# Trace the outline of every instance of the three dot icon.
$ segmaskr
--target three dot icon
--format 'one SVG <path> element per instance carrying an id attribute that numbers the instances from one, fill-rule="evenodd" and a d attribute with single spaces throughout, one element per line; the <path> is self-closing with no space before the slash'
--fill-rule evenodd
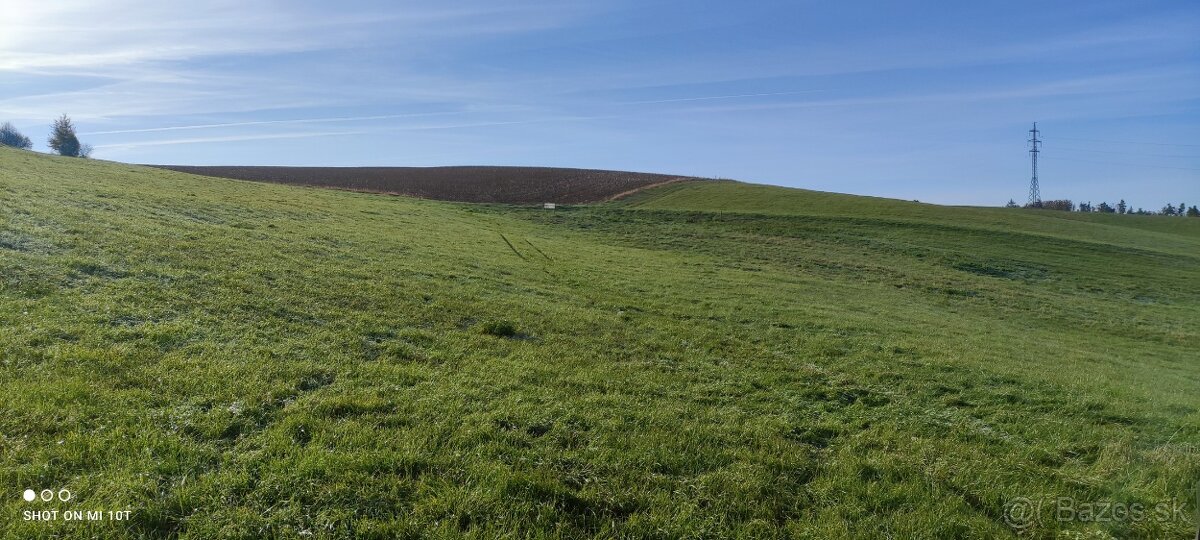
<path id="1" fill-rule="evenodd" d="M 57 493 L 53 490 L 49 489 L 43 489 L 40 493 L 32 489 L 26 489 L 23 493 L 23 499 L 27 502 L 33 502 L 38 499 L 44 502 L 51 502 L 57 498 L 59 501 L 66 502 L 72 499 L 72 494 L 68 489 L 60 489 Z"/>

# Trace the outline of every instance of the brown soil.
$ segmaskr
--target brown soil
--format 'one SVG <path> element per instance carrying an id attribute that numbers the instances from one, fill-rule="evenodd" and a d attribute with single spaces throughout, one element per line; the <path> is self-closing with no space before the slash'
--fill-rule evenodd
<path id="1" fill-rule="evenodd" d="M 561 168 L 469 166 L 420 168 L 414 167 L 279 167 L 257 166 L 189 166 L 153 165 L 156 167 L 205 176 L 323 187 L 412 196 L 430 199 L 465 202 L 531 204 L 549 202 L 568 204 L 599 202 L 620 198 L 649 187 L 696 178 L 647 173 Z"/>

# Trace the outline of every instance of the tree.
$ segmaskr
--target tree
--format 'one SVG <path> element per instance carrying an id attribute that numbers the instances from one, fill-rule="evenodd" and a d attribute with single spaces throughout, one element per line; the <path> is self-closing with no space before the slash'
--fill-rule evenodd
<path id="1" fill-rule="evenodd" d="M 1011 198 L 1005 206 L 1005 208 L 1019 208 L 1019 205 L 1013 200 Z"/>
<path id="2" fill-rule="evenodd" d="M 1177 215 L 1182 217 L 1186 215 L 1186 213 L 1187 207 L 1185 203 L 1181 202 L 1177 208 Z"/>
<path id="3" fill-rule="evenodd" d="M 1101 202 L 1098 208 L 1099 212 L 1104 213 L 1114 213 L 1115 209 L 1111 206 L 1106 203 L 1108 202 Z"/>
<path id="4" fill-rule="evenodd" d="M 1168 216 L 1172 216 L 1176 215 L 1176 210 L 1174 206 L 1169 203 L 1165 206 L 1164 206 L 1161 213 Z"/>
<path id="5" fill-rule="evenodd" d="M 1200 209 L 1195 205 L 1191 206 L 1193 207 L 1188 208 L 1186 215 L 1189 217 L 1200 217 Z"/>
<path id="6" fill-rule="evenodd" d="M 1079 212 L 1090 212 L 1094 210 L 1090 202 L 1087 203 L 1081 202 L 1078 204 Z"/>
<path id="7" fill-rule="evenodd" d="M 1121 199 L 1117 206 L 1117 213 L 1122 214 L 1127 213 L 1128 206 L 1124 199 Z"/>
<path id="8" fill-rule="evenodd" d="M 26 150 L 32 148 L 32 142 L 28 137 L 20 133 L 11 123 L 5 122 L 0 128 L 0 145 L 13 147 Z"/>
<path id="9" fill-rule="evenodd" d="M 61 156 L 76 157 L 80 156 L 81 145 L 77 137 L 72 121 L 64 114 L 52 124 L 52 133 L 48 141 L 48 145 Z"/>

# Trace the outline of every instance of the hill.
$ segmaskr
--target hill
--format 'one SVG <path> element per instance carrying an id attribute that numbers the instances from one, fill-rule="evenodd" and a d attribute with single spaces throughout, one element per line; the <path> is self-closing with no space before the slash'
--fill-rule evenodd
<path id="1" fill-rule="evenodd" d="M 1200 475 L 1200 291 L 1195 229 L 1178 223 L 961 208 L 714 182 L 660 186 L 619 202 L 557 210 L 455 203 L 209 178 L 158 169 L 0 150 L 0 482 L 11 490 L 69 489 L 70 503 L 25 502 L 15 495 L 0 500 L 0 537 L 213 538 L 320 537 L 724 538 L 1185 537 L 1194 533 L 1192 489 Z M 41 523 L 20 518 L 27 509 L 132 510 L 129 521 Z M 1181 511 L 1103 520 L 1078 517 L 1083 504 L 1173 505 Z M 1076 519 L 1057 520 L 1060 500 L 1070 500 Z"/>
<path id="2" fill-rule="evenodd" d="M 1181 254 L 1200 253 L 1200 219 L 1165 219 L 1161 216 L 1124 215 L 1036 210 L 1019 210 L 991 207 L 955 207 L 873 197 L 858 196 L 728 181 L 709 181 L 704 183 L 679 184 L 632 195 L 626 202 L 634 208 L 776 215 L 799 215 L 869 219 L 913 223 L 933 223 L 956 227 L 979 228 L 998 231 L 1016 231 L 1042 236 L 1119 245 L 1134 248 L 1150 246 L 1154 249 Z"/>
<path id="3" fill-rule="evenodd" d="M 549 202 L 568 204 L 599 202 L 621 197 L 645 188 L 694 178 L 656 174 L 567 168 L 462 166 L 458 167 L 284 167 L 262 166 L 188 166 L 156 165 L 155 167 L 213 177 L 303 185 L 402 195 L 438 200 L 483 203 L 538 204 Z"/>

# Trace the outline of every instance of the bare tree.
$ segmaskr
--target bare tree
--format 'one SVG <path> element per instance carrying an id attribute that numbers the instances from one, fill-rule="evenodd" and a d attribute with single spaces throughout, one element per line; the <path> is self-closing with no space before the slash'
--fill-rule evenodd
<path id="1" fill-rule="evenodd" d="M 23 149 L 28 149 L 32 148 L 32 142 L 28 137 L 22 134 L 9 122 L 5 122 L 0 128 L 0 145 L 13 147 Z"/>

